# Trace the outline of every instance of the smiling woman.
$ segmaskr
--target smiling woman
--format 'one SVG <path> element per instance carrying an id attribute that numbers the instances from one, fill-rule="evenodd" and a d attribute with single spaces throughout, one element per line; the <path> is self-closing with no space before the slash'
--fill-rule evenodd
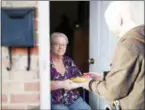
<path id="1" fill-rule="evenodd" d="M 67 43 L 68 45 L 68 40 L 65 34 L 61 33 L 53 33 L 51 36 L 51 44 L 52 48 L 51 46 L 51 52 L 53 55 L 54 56 L 58 56 L 59 54 L 59 57 L 63 57 L 61 56 L 64 55 L 66 51 Z"/>
<path id="2" fill-rule="evenodd" d="M 73 77 L 82 76 L 82 74 L 79 69 L 74 63 L 70 57 L 64 55 L 66 51 L 68 42 L 67 36 L 65 34 L 57 32 L 56 32 L 51 35 L 51 50 L 50 48 L 51 56 L 51 66 L 50 64 L 51 72 L 51 87 L 52 105 L 52 109 L 63 109 L 67 110 L 72 109 L 82 109 L 91 110 L 90 106 L 82 99 L 78 90 L 77 89 L 69 90 L 70 86 L 69 84 L 73 82 L 70 79 Z M 80 106 L 76 106 L 77 102 L 79 105 Z M 73 85 L 76 86 L 78 85 Z M 77 107 L 79 108 L 76 108 Z"/>

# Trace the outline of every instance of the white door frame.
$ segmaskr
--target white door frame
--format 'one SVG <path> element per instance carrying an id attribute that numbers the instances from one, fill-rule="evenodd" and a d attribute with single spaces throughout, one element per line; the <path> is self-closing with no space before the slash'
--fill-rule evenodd
<path id="1" fill-rule="evenodd" d="M 49 3 L 51 2 L 47 1 L 38 1 L 38 39 L 39 55 L 39 68 L 40 84 L 40 109 L 45 109 L 49 110 L 51 109 L 50 98 L 50 68 L 49 63 L 50 65 L 50 51 L 49 53 L 50 47 L 50 36 L 49 38 L 50 32 L 50 16 L 49 11 L 50 7 L 49 9 Z"/>

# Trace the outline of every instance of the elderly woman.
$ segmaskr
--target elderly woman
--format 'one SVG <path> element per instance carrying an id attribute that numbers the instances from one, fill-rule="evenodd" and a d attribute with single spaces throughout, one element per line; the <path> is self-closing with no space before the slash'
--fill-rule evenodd
<path id="1" fill-rule="evenodd" d="M 52 104 L 52 109 L 55 110 L 75 110 L 73 109 L 79 110 L 77 109 L 86 110 L 91 110 L 90 106 L 81 98 L 78 90 L 76 89 L 71 90 L 67 91 L 66 89 L 68 88 L 69 90 L 69 83 L 72 83 L 71 80 L 68 80 L 72 77 L 80 76 L 82 75 L 80 71 L 74 63 L 71 58 L 63 55 L 65 54 L 68 42 L 68 39 L 65 34 L 56 32 L 51 35 L 51 86 Z M 75 86 L 74 84 L 73 86 Z"/>

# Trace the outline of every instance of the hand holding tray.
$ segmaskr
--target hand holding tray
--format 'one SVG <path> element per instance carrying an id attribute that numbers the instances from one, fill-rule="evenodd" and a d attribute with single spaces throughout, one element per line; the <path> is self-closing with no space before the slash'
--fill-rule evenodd
<path id="1" fill-rule="evenodd" d="M 93 79 L 97 80 L 101 80 L 102 78 L 103 77 L 99 74 L 94 72 L 87 72 L 89 73 L 84 73 L 84 75 L 79 77 L 75 77 L 71 78 L 72 81 L 78 83 L 88 82 L 89 80 Z"/>
<path id="2" fill-rule="evenodd" d="M 70 79 L 72 80 L 72 81 L 77 83 L 81 83 L 89 81 L 87 80 L 89 79 L 82 77 L 74 77 Z"/>

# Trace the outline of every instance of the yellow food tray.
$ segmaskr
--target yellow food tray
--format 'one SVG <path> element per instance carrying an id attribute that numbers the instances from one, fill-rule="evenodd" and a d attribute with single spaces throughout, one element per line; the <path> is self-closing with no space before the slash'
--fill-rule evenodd
<path id="1" fill-rule="evenodd" d="M 81 77 L 75 77 L 71 78 L 72 81 L 78 83 L 86 82 L 89 81 L 85 78 Z"/>

